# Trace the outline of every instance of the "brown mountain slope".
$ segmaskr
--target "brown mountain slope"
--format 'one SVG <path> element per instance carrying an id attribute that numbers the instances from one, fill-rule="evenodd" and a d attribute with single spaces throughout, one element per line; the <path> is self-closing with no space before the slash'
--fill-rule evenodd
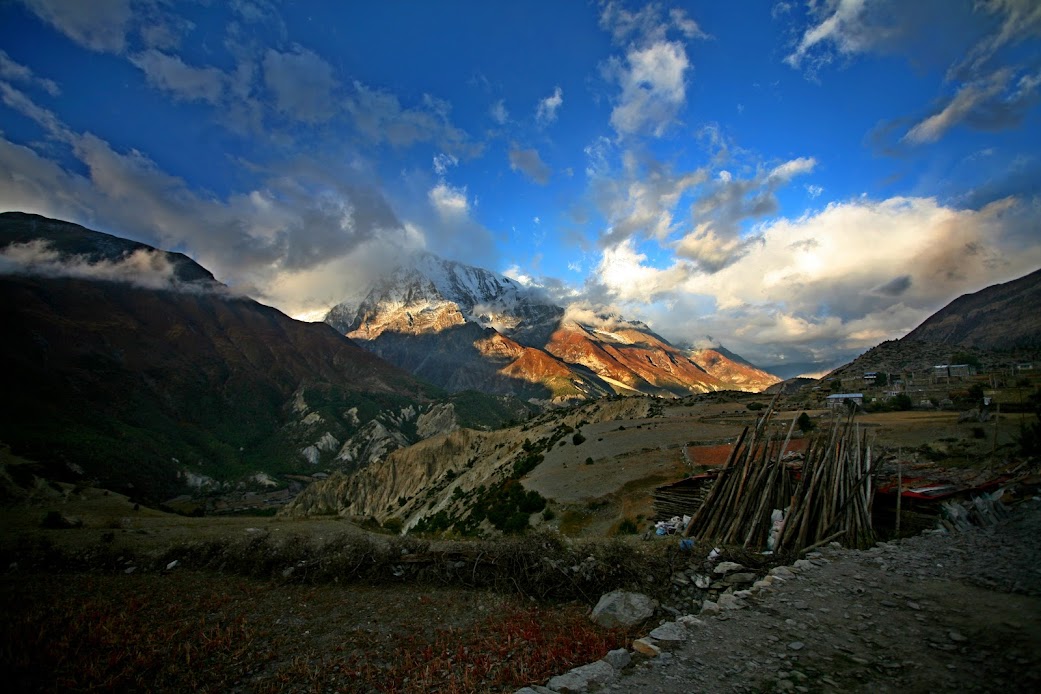
<path id="1" fill-rule="evenodd" d="M 619 390 L 659 395 L 682 395 L 726 389 L 726 385 L 685 356 L 682 352 L 649 333 L 628 328 L 620 328 L 613 331 L 597 331 L 569 321 L 563 323 L 550 339 L 545 350 L 565 362 L 584 366 L 602 378 L 620 386 Z"/>
<path id="2" fill-rule="evenodd" d="M 961 296 L 929 318 L 903 339 L 963 347 L 972 347 L 989 350 L 1030 349 L 1041 348 L 1041 269 L 1016 280 L 988 287 L 975 293 Z"/>
<path id="3" fill-rule="evenodd" d="M 918 327 L 899 340 L 886 341 L 870 349 L 852 362 L 834 370 L 828 376 L 858 383 L 865 372 L 926 371 L 939 364 L 946 364 L 969 355 L 985 366 L 1041 358 L 1041 269 L 1017 280 L 989 287 L 978 292 L 961 296 L 927 319 Z"/>
<path id="4" fill-rule="evenodd" d="M 690 358 L 709 373 L 733 389 L 745 390 L 755 392 L 762 392 L 781 381 L 778 377 L 757 368 L 746 362 L 733 360 L 720 351 L 713 349 L 700 349 L 690 351 Z"/>

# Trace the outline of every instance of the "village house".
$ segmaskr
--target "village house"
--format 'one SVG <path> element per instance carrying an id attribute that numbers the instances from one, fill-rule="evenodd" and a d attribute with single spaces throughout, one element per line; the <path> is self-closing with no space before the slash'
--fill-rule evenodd
<path id="1" fill-rule="evenodd" d="M 864 396 L 860 393 L 847 393 L 843 394 L 834 394 L 825 398 L 825 403 L 828 409 L 840 409 L 848 406 L 847 403 L 852 402 L 855 406 L 859 408 L 863 406 Z"/>

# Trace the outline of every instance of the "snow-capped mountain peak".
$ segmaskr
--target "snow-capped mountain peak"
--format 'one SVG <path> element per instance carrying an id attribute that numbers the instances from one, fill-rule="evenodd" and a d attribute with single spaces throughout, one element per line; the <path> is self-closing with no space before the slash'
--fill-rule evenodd
<path id="1" fill-rule="evenodd" d="M 559 316 L 561 309 L 540 299 L 536 294 L 513 279 L 487 270 L 444 259 L 429 253 L 422 253 L 392 271 L 388 276 L 374 284 L 360 305 L 340 304 L 330 310 L 324 321 L 346 334 L 363 328 L 365 339 L 373 339 L 387 329 L 408 333 L 438 331 L 453 325 L 472 323 L 508 334 L 529 329 Z"/>

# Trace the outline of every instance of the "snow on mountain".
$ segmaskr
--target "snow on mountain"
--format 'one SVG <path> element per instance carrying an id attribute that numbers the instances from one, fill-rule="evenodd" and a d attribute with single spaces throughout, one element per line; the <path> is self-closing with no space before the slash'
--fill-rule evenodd
<path id="1" fill-rule="evenodd" d="M 745 369 L 723 357 L 724 365 L 712 360 L 719 377 L 656 334 L 646 324 L 585 307 L 560 308 L 513 279 L 485 270 L 422 253 L 375 284 L 361 302 L 344 302 L 328 312 L 325 321 L 344 334 L 393 363 L 449 390 L 472 388 L 545 399 L 584 399 L 611 393 L 634 393 L 680 396 L 734 387 L 744 390 L 758 389 L 761 372 L 750 378 Z"/>
<path id="2" fill-rule="evenodd" d="M 515 331 L 531 328 L 558 317 L 562 310 L 544 301 L 532 291 L 514 280 L 487 270 L 444 259 L 429 253 L 422 253 L 409 264 L 400 266 L 374 285 L 360 305 L 340 304 L 330 310 L 324 321 L 346 334 L 370 340 L 389 330 L 411 334 L 442 330 L 448 327 L 469 322 L 510 335 Z M 357 330 L 363 334 L 352 335 Z"/>

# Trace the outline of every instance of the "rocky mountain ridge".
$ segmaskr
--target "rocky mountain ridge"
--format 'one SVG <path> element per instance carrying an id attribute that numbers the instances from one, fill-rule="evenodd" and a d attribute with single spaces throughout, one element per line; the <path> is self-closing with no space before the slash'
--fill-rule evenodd
<path id="1" fill-rule="evenodd" d="M 541 401 L 589 400 L 612 394 L 644 394 L 671 397 L 728 389 L 759 391 L 780 380 L 723 350 L 685 351 L 672 345 L 642 323 L 610 315 L 593 315 L 583 311 L 580 319 L 512 279 L 481 269 L 423 254 L 411 264 L 403 265 L 373 286 L 360 304 L 346 302 L 331 309 L 324 321 L 355 341 L 398 366 L 451 391 L 473 387 L 489 392 L 513 394 Z"/>

